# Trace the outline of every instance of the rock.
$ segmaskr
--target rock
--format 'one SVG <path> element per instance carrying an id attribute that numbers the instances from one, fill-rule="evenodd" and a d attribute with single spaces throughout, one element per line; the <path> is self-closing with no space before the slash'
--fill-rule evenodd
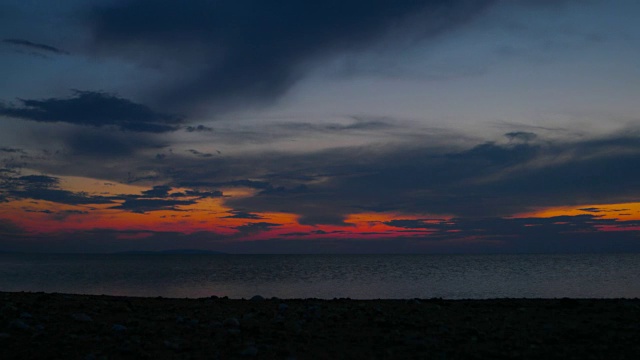
<path id="1" fill-rule="evenodd" d="M 241 351 L 240 355 L 243 356 L 248 356 L 252 357 L 257 355 L 258 354 L 258 350 L 254 345 L 250 345 Z"/>
<path id="2" fill-rule="evenodd" d="M 218 321 L 212 321 L 209 326 L 211 328 L 216 329 L 221 328 L 223 327 L 223 323 Z"/>
<path id="3" fill-rule="evenodd" d="M 228 318 L 223 322 L 223 326 L 227 328 L 238 328 L 240 325 L 239 320 L 235 318 Z"/>
<path id="4" fill-rule="evenodd" d="M 10 323 L 10 327 L 15 329 L 24 330 L 29 330 L 30 328 L 30 326 L 20 319 L 15 319 Z"/>
<path id="5" fill-rule="evenodd" d="M 91 317 L 86 314 L 82 313 L 75 313 L 70 316 L 73 318 L 73 319 L 79 322 L 91 322 L 93 321 Z"/>
<path id="6" fill-rule="evenodd" d="M 166 348 L 177 351 L 181 349 L 180 344 L 175 341 L 173 341 L 165 340 L 163 343 Z"/>
<path id="7" fill-rule="evenodd" d="M 18 311 L 18 309 L 10 303 L 9 303 L 5 305 L 0 312 L 3 313 L 13 313 L 17 311 Z"/>
<path id="8" fill-rule="evenodd" d="M 114 324 L 111 329 L 112 331 L 119 332 L 123 332 L 127 330 L 127 327 L 123 325 L 119 324 Z"/>
<path id="9" fill-rule="evenodd" d="M 320 307 L 316 305 L 309 305 L 311 306 L 307 306 L 306 310 L 303 316 L 306 319 L 320 318 Z"/>
<path id="10" fill-rule="evenodd" d="M 20 318 L 25 319 L 32 319 L 33 317 L 30 313 L 26 312 L 22 312 L 20 315 Z"/>
<path id="11" fill-rule="evenodd" d="M 284 312 L 288 309 L 288 305 L 284 303 L 280 303 L 278 306 L 278 311 L 282 313 L 283 312 Z"/>
<path id="12" fill-rule="evenodd" d="M 259 295 L 256 295 L 254 296 L 249 300 L 254 301 L 264 301 L 265 299 L 265 298 Z"/>

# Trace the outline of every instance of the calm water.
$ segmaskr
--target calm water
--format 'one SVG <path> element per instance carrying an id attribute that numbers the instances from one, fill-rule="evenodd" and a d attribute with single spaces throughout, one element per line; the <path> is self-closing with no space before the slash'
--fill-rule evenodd
<path id="1" fill-rule="evenodd" d="M 227 296 L 234 298 L 248 298 L 257 294 L 267 297 L 276 296 L 282 298 L 323 298 L 346 297 L 361 299 L 384 298 L 425 298 L 438 297 L 454 299 L 468 298 L 525 297 L 547 298 L 562 297 L 600 298 L 623 297 L 640 297 L 640 254 L 534 255 L 241 255 L 48 255 L 0 254 L 0 291 L 36 291 L 140 296 L 188 297 Z"/>

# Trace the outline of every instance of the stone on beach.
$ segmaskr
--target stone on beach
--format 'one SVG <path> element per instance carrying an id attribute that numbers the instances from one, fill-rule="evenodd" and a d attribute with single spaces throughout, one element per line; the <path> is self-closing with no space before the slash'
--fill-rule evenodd
<path id="1" fill-rule="evenodd" d="M 73 318 L 73 319 L 79 322 L 91 322 L 93 321 L 91 317 L 84 313 L 75 313 L 70 316 Z"/>
<path id="2" fill-rule="evenodd" d="M 33 317 L 30 313 L 26 312 L 22 312 L 20 315 L 20 318 L 25 319 L 32 319 Z"/>
<path id="3" fill-rule="evenodd" d="M 20 319 L 15 319 L 10 323 L 10 327 L 13 328 L 21 330 L 29 330 L 30 328 L 30 326 Z"/>
<path id="4" fill-rule="evenodd" d="M 242 356 L 256 356 L 258 353 L 258 349 L 254 345 L 250 345 L 243 349 L 243 351 L 239 354 Z"/>
<path id="5" fill-rule="evenodd" d="M 291 355 L 304 359 L 351 358 L 374 359 L 437 358 L 508 358 L 516 356 L 532 359 L 635 358 L 640 351 L 640 300 L 578 300 L 569 307 L 566 301 L 546 299 L 445 300 L 420 299 L 420 305 L 411 300 L 377 300 L 267 299 L 261 302 L 225 299 L 173 299 L 102 297 L 79 295 L 49 295 L 42 301 L 36 300 L 43 295 L 0 292 L 0 309 L 11 301 L 17 310 L 0 312 L 0 358 L 41 358 L 49 354 L 64 358 L 80 358 L 92 353 L 95 359 L 128 358 L 194 358 L 229 359 L 248 358 L 285 359 Z M 78 321 L 69 315 L 74 312 L 91 316 L 93 322 Z M 30 327 L 23 331 L 11 323 L 16 319 Z M 23 312 L 34 314 L 32 319 L 20 317 Z M 132 310 L 130 314 L 122 307 L 129 302 Z M 38 323 L 46 324 L 46 330 L 38 330 Z M 194 319 L 200 320 L 196 326 L 191 324 Z M 180 316 L 183 322 L 175 321 Z"/>
<path id="6" fill-rule="evenodd" d="M 228 318 L 224 320 L 223 325 L 224 327 L 229 328 L 238 328 L 240 325 L 240 323 L 237 318 L 235 318 L 231 317 L 233 318 Z"/>
<path id="7" fill-rule="evenodd" d="M 119 324 L 114 324 L 111 329 L 116 332 L 123 332 L 127 330 L 127 327 L 123 325 Z"/>

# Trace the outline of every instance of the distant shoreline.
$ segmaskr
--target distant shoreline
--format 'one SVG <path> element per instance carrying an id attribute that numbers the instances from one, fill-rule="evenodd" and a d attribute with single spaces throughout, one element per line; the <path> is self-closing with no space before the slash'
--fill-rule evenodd
<path id="1" fill-rule="evenodd" d="M 640 352 L 640 299 L 514 299 L 462 300 L 422 299 L 417 300 L 267 299 L 234 300 L 216 297 L 195 299 L 153 298 L 95 295 L 81 295 L 22 292 L 0 292 L 0 344 L 9 358 L 67 357 L 76 358 L 126 357 L 139 358 L 286 358 L 309 359 L 338 358 L 484 358 L 632 358 Z"/>

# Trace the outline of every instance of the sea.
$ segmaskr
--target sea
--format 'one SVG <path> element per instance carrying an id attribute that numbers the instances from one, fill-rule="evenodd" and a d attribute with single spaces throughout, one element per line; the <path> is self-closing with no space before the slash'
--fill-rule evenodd
<path id="1" fill-rule="evenodd" d="M 508 298 L 640 298 L 640 254 L 554 254 L 500 255 L 230 255 L 192 254 L 24 254 L 0 253 L 0 291 L 16 292 L 20 291 L 129 296 L 185 298 L 200 298 L 214 296 L 240 299 L 260 295 L 264 297 L 293 298 L 410 299 L 419 298 L 468 299 Z"/>

